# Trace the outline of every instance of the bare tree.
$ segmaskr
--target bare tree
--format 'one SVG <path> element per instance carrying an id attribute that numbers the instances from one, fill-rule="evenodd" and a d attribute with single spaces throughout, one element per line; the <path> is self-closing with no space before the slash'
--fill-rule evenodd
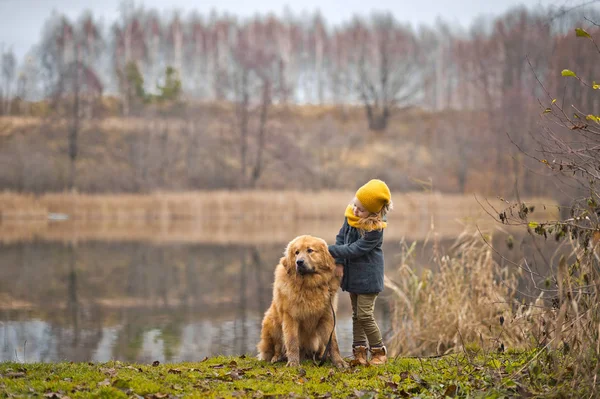
<path id="1" fill-rule="evenodd" d="M 279 63 L 277 88 L 278 86 L 278 96 L 282 103 L 286 104 L 294 99 L 296 92 L 297 83 L 300 72 L 299 57 L 300 59 L 300 50 L 302 42 L 302 33 L 296 21 L 288 14 L 284 19 L 283 23 L 278 25 L 276 36 L 274 39 L 277 46 L 277 52 L 280 58 Z"/>
<path id="2" fill-rule="evenodd" d="M 355 43 L 353 65 L 355 69 L 357 93 L 365 109 L 370 129 L 378 131 L 386 129 L 391 113 L 398 107 L 406 106 L 414 96 L 420 83 L 417 72 L 418 65 L 416 59 L 417 42 L 410 28 L 400 26 L 391 14 L 374 14 L 368 26 L 360 20 L 356 20 L 352 31 L 352 35 Z"/>
<path id="3" fill-rule="evenodd" d="M 233 83 L 232 90 L 234 98 L 237 127 L 239 133 L 240 187 L 254 187 L 261 175 L 264 167 L 264 152 L 266 141 L 268 114 L 272 102 L 274 77 L 276 73 L 278 62 L 276 55 L 272 52 L 266 52 L 260 47 L 261 39 L 265 35 L 264 26 L 256 19 L 254 23 L 238 31 L 237 45 L 233 53 L 235 64 L 232 79 Z M 255 151 L 254 156 L 250 157 L 249 151 L 251 144 L 254 144 Z M 258 114 L 257 123 L 252 123 L 252 114 Z"/>
<path id="4" fill-rule="evenodd" d="M 56 116 L 65 117 L 69 121 L 68 146 L 68 155 L 70 162 L 70 169 L 67 185 L 68 189 L 74 189 L 76 178 L 76 162 L 78 155 L 78 137 L 83 117 L 82 102 L 87 100 L 91 109 L 96 100 L 100 98 L 104 87 L 92 66 L 98 37 L 94 22 L 90 19 L 84 20 L 79 28 L 73 25 L 66 17 L 62 16 L 52 21 L 47 27 L 48 34 L 45 38 L 45 44 L 41 50 L 41 57 L 46 78 L 50 80 L 47 85 L 48 93 L 57 112 Z"/>
<path id="5" fill-rule="evenodd" d="M 105 45 L 104 41 L 101 34 L 101 28 L 96 20 L 89 14 L 84 14 L 82 19 L 78 23 L 78 51 L 82 54 L 78 54 L 79 63 L 85 66 L 87 73 L 94 69 L 93 77 L 88 75 L 87 78 L 97 80 L 96 85 L 99 90 L 103 86 L 99 76 L 96 72 L 97 68 L 94 67 L 100 62 L 100 55 Z M 87 119 L 94 117 L 94 110 L 96 103 L 96 97 L 94 91 L 88 91 L 83 94 L 81 99 L 83 111 Z M 91 84 L 93 82 L 86 82 Z"/>
<path id="6" fill-rule="evenodd" d="M 208 72 L 208 62 L 209 58 L 208 53 L 209 49 L 208 42 L 208 30 L 201 16 L 195 13 L 191 17 L 188 23 L 189 37 L 190 39 L 186 41 L 186 50 L 184 55 L 187 73 L 186 75 L 190 82 L 188 90 L 193 97 L 200 98 L 207 98 L 209 85 L 208 87 L 207 83 L 209 79 Z"/>
<path id="7" fill-rule="evenodd" d="M 2 111 L 5 116 L 11 113 L 12 96 L 12 87 L 14 83 L 16 71 L 16 58 L 11 48 L 10 50 L 1 52 L 2 84 L 3 82 L 3 98 Z"/>
<path id="8" fill-rule="evenodd" d="M 182 71 L 183 61 L 183 51 L 185 43 L 187 38 L 184 33 L 183 29 L 183 25 L 181 20 L 179 14 L 175 14 L 170 24 L 168 31 L 168 42 L 171 49 L 172 58 L 171 66 L 172 64 L 177 71 Z"/>

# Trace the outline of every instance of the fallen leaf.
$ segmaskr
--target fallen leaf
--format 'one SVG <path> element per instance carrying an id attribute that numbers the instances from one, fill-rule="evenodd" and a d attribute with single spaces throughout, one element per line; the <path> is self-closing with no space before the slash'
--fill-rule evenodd
<path id="1" fill-rule="evenodd" d="M 210 388 L 206 381 L 202 381 L 193 385 L 193 388 L 204 390 L 209 390 Z"/>
<path id="2" fill-rule="evenodd" d="M 173 384 L 172 389 L 180 391 L 183 390 L 183 387 L 179 385 L 174 385 Z"/>
<path id="3" fill-rule="evenodd" d="M 302 377 L 306 376 L 306 370 L 302 368 L 299 368 L 298 370 L 298 374 L 301 378 Z"/>
<path id="4" fill-rule="evenodd" d="M 152 364 L 153 367 L 156 367 L 160 365 L 160 362 L 157 360 L 155 360 Z"/>
<path id="5" fill-rule="evenodd" d="M 355 389 L 353 394 L 354 394 L 356 398 L 363 399 L 373 399 L 377 397 L 378 396 L 376 392 L 370 391 L 359 391 Z"/>
<path id="6" fill-rule="evenodd" d="M 262 391 L 258 390 L 257 391 L 253 393 L 252 398 L 261 398 L 265 395 L 264 394 Z"/>
<path id="7" fill-rule="evenodd" d="M 200 362 L 203 362 L 208 360 L 208 357 L 207 356 L 203 358 Z"/>
<path id="8" fill-rule="evenodd" d="M 230 368 L 231 367 L 237 367 L 237 362 L 233 360 L 229 363 Z"/>
<path id="9" fill-rule="evenodd" d="M 517 386 L 517 392 L 520 398 L 528 398 L 534 396 L 534 395 L 521 385 L 519 383 Z"/>
<path id="10" fill-rule="evenodd" d="M 9 372 L 9 373 L 4 375 L 4 377 L 9 378 L 22 378 L 26 376 L 26 373 L 24 372 Z"/>
<path id="11" fill-rule="evenodd" d="M 211 366 L 212 368 L 217 369 L 223 368 L 225 366 L 222 364 L 219 364 Z"/>
<path id="12" fill-rule="evenodd" d="M 390 388 L 395 391 L 398 387 L 398 384 L 392 381 L 387 381 L 386 384 L 387 387 Z"/>
<path id="13" fill-rule="evenodd" d="M 408 378 L 409 377 L 409 373 L 405 371 L 400 373 L 400 379 L 403 380 Z"/>
<path id="14" fill-rule="evenodd" d="M 241 354 L 240 359 L 245 359 L 246 357 L 246 355 L 242 355 Z"/>
<path id="15" fill-rule="evenodd" d="M 242 378 L 237 371 L 232 371 L 227 374 L 228 375 L 230 376 L 232 380 L 238 380 L 242 379 Z"/>
<path id="16" fill-rule="evenodd" d="M 447 387 L 444 393 L 444 396 L 454 397 L 456 394 L 457 390 L 457 386 L 453 384 Z"/>
<path id="17" fill-rule="evenodd" d="M 161 399 L 166 398 L 170 395 L 163 393 L 153 393 L 155 394 L 151 394 L 145 395 L 145 399 Z"/>
<path id="18" fill-rule="evenodd" d="M 88 391 L 89 389 L 88 387 L 82 384 L 79 384 L 72 388 L 71 392 L 77 392 L 84 391 Z"/>
<path id="19" fill-rule="evenodd" d="M 103 387 L 105 386 L 109 386 L 110 384 L 110 380 L 108 379 L 106 379 L 98 383 L 98 386 Z"/>
<path id="20" fill-rule="evenodd" d="M 100 368 L 100 371 L 105 374 L 111 377 L 115 377 L 117 375 L 117 371 L 113 368 Z"/>
<path id="21" fill-rule="evenodd" d="M 173 374 L 180 374 L 183 372 L 179 369 L 173 368 L 174 369 L 170 369 L 169 368 L 168 373 Z"/>

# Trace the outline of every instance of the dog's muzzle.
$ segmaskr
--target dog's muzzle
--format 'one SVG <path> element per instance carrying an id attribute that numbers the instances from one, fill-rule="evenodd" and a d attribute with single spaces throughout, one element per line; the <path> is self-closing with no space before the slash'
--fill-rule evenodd
<path id="1" fill-rule="evenodd" d="M 303 259 L 298 259 L 300 260 L 296 260 L 296 270 L 298 274 L 302 275 L 311 274 L 315 272 L 316 271 L 312 270 L 308 267 Z"/>

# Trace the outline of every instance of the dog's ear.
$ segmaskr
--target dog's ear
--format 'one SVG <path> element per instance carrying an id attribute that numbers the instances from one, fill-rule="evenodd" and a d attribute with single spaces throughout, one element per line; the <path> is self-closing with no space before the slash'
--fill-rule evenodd
<path id="1" fill-rule="evenodd" d="M 294 265 L 295 261 L 293 252 L 294 250 L 294 244 L 296 240 L 291 240 L 293 241 L 289 242 L 284 252 L 284 256 L 281 260 L 281 263 L 289 274 L 294 269 Z"/>
<path id="2" fill-rule="evenodd" d="M 286 256 L 285 256 L 280 259 L 280 263 L 284 268 L 287 272 L 289 265 L 289 263 Z"/>
<path id="3" fill-rule="evenodd" d="M 318 245 L 318 249 L 323 255 L 323 259 L 326 264 L 327 269 L 334 270 L 335 268 L 335 261 L 333 257 L 331 255 L 329 251 L 327 242 L 323 239 L 319 239 Z"/>

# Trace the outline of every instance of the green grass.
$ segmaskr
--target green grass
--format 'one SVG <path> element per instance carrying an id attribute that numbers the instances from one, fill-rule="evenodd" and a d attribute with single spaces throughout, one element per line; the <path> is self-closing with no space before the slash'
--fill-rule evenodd
<path id="1" fill-rule="evenodd" d="M 282 363 L 273 365 L 258 361 L 251 357 L 215 357 L 196 363 L 158 364 L 128 364 L 116 361 L 105 363 L 0 363 L 0 397 L 93 398 L 166 398 L 185 397 L 220 398 L 243 397 L 255 398 L 268 397 L 354 398 L 457 397 L 479 398 L 572 396 L 581 397 L 590 395 L 592 387 L 579 387 L 583 392 L 577 392 L 570 386 L 568 378 L 562 381 L 555 376 L 558 355 L 549 353 L 538 356 L 533 352 L 512 352 L 482 356 L 452 355 L 440 358 L 405 358 L 393 359 L 384 367 L 352 367 L 345 370 L 337 370 L 328 363 L 323 367 L 317 367 L 311 362 L 303 362 L 299 368 L 288 368 Z"/>

